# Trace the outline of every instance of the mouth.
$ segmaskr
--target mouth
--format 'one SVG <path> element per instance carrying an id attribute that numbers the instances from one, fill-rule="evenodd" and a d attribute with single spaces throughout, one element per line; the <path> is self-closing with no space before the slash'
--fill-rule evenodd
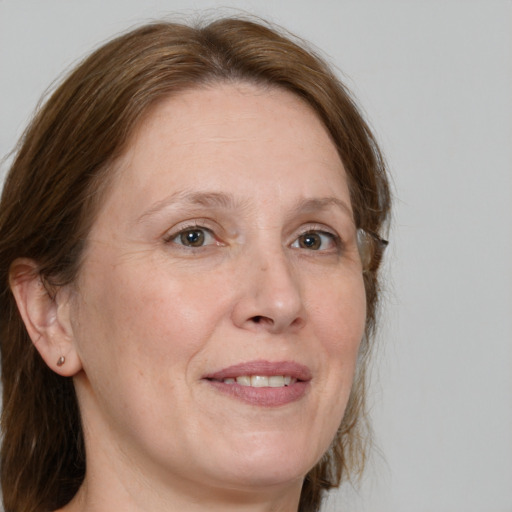
<path id="1" fill-rule="evenodd" d="M 224 394 L 252 405 L 270 407 L 284 405 L 298 400 L 303 397 L 309 388 L 312 377 L 310 370 L 305 366 L 291 361 L 273 362 L 258 360 L 231 366 L 214 373 L 206 375 L 203 380 L 209 383 L 213 389 Z"/>
<path id="2" fill-rule="evenodd" d="M 278 388 L 293 385 L 298 380 L 288 375 L 241 375 L 241 376 L 225 378 L 217 382 L 221 382 L 225 384 L 237 384 L 244 386 L 258 388 L 265 387 Z"/>

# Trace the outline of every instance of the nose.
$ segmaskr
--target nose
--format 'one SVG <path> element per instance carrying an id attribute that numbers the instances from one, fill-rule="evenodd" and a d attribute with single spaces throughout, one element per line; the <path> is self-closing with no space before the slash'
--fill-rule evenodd
<path id="1" fill-rule="evenodd" d="M 249 257 L 245 270 L 240 276 L 239 287 L 239 293 L 232 313 L 234 324 L 238 327 L 256 332 L 261 331 L 266 331 L 270 333 L 296 332 L 302 328 L 306 320 L 306 313 L 302 296 L 300 277 L 283 253 Z"/>

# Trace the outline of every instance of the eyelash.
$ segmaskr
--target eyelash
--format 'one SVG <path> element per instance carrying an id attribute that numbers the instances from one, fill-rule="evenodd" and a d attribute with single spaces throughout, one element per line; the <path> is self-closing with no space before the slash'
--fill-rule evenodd
<path id="1" fill-rule="evenodd" d="M 185 243 L 181 243 L 173 242 L 179 237 L 181 237 L 187 233 L 191 233 L 195 231 L 200 232 L 207 233 L 213 240 L 217 240 L 212 229 L 206 227 L 199 223 L 199 221 L 196 221 L 188 225 L 180 226 L 178 230 L 174 230 L 170 233 L 164 237 L 164 242 L 168 244 L 172 244 L 173 243 L 178 246 L 181 246 L 185 248 L 196 249 L 200 249 L 206 246 L 202 245 L 195 247 L 192 245 L 186 245 Z M 219 243 L 215 245 L 223 245 Z M 212 245 L 211 243 L 206 245 Z"/>
<path id="2" fill-rule="evenodd" d="M 204 226 L 197 221 L 189 225 L 180 226 L 180 229 L 169 234 L 164 237 L 164 242 L 168 244 L 174 244 L 183 248 L 195 250 L 199 250 L 212 245 L 216 245 L 221 246 L 225 244 L 218 241 L 212 229 Z M 339 252 L 343 247 L 343 242 L 340 236 L 319 226 L 310 226 L 298 234 L 290 246 L 295 249 L 300 249 L 308 251 L 324 253 L 328 252 L 330 253 L 335 252 L 331 249 L 315 249 L 299 246 L 301 237 L 305 237 L 309 235 L 324 237 L 328 237 L 334 245 L 334 251 Z M 203 233 L 203 242 L 207 235 L 216 242 L 203 244 L 195 246 L 193 245 L 188 245 L 184 242 L 182 237 L 188 233 L 193 233 L 194 231 Z M 180 237 L 182 243 L 174 241 Z M 323 243 L 323 239 L 319 242 Z"/>
<path id="3" fill-rule="evenodd" d="M 333 252 L 328 248 L 322 250 L 319 248 L 315 249 L 297 246 L 300 242 L 301 237 L 314 236 L 324 237 L 328 237 L 331 242 L 335 246 L 334 249 L 338 252 L 342 247 L 342 241 L 340 237 L 336 234 L 321 228 L 310 227 L 298 235 L 290 247 L 306 250 L 310 250 L 316 252 Z M 324 241 L 320 240 L 321 244 Z"/>

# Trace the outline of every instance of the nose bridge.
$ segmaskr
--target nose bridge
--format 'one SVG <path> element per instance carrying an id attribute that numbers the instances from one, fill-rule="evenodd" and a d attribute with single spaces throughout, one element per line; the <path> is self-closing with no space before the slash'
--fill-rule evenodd
<path id="1" fill-rule="evenodd" d="M 273 332 L 280 332 L 292 326 L 296 328 L 304 323 L 305 317 L 301 288 L 300 278 L 293 263 L 287 255 L 286 250 L 281 244 L 271 244 L 268 239 L 266 244 L 262 244 L 247 250 L 246 274 L 243 295 L 240 299 L 238 314 L 238 323 L 253 327 L 265 328 Z"/>
<path id="2" fill-rule="evenodd" d="M 276 299 L 279 304 L 283 303 L 283 307 L 287 303 L 292 304 L 291 299 L 297 300 L 300 296 L 300 288 L 296 273 L 294 270 L 290 261 L 286 256 L 283 249 L 270 253 L 266 251 L 261 255 L 260 266 L 260 273 L 262 293 L 268 294 Z"/>

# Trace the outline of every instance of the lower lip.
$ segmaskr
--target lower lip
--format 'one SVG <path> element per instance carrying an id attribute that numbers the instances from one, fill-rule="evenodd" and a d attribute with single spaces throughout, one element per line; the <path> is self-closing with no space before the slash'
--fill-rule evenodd
<path id="1" fill-rule="evenodd" d="M 210 380 L 206 381 L 217 390 L 234 398 L 250 404 L 263 407 L 273 407 L 282 406 L 296 401 L 302 398 L 309 387 L 309 381 L 298 381 L 288 386 L 275 388 L 271 387 L 259 387 L 243 386 L 237 383 L 227 384 L 221 381 Z"/>

